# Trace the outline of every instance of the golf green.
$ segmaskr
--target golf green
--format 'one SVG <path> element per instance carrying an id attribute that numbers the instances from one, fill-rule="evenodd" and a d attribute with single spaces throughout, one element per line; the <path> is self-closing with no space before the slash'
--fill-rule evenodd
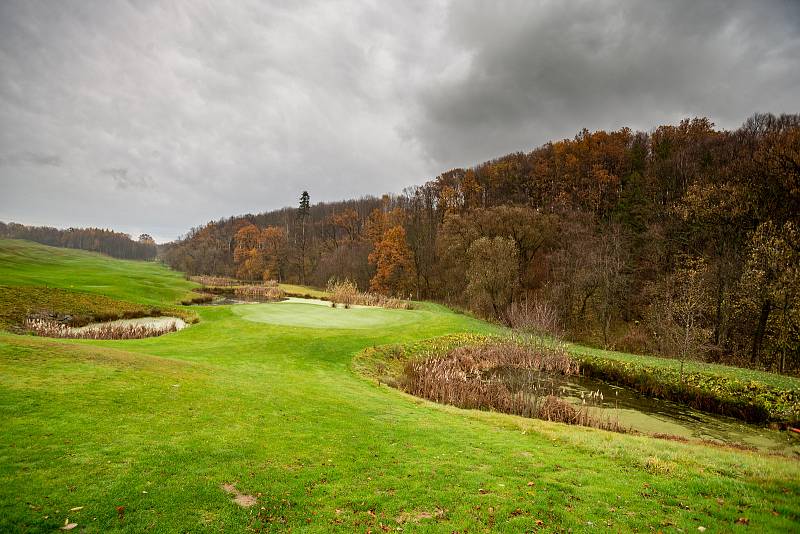
<path id="1" fill-rule="evenodd" d="M 243 319 L 249 321 L 296 327 L 332 329 L 365 329 L 390 326 L 394 327 L 417 322 L 425 319 L 431 313 L 424 310 L 398 310 L 378 308 L 353 308 L 347 309 L 340 307 L 323 306 L 313 303 L 282 302 L 278 303 L 232 305 L 233 312 Z"/>

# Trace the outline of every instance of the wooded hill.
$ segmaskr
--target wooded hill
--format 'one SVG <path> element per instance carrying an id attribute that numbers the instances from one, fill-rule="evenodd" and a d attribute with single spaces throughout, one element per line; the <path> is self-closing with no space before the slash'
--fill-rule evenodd
<path id="1" fill-rule="evenodd" d="M 0 220 L 0 237 L 15 239 L 23 239 L 51 246 L 78 249 L 102 253 L 116 258 L 140 260 L 152 260 L 156 258 L 157 252 L 157 246 L 152 237 L 146 234 L 140 235 L 138 241 L 134 241 L 130 235 L 106 229 L 92 228 L 70 228 L 65 230 L 43 226 L 28 226 L 16 223 L 5 223 Z"/>
<path id="2" fill-rule="evenodd" d="M 363 288 L 403 297 L 440 300 L 518 327 L 550 332 L 620 350 L 657 353 L 786 370 L 800 369 L 800 115 L 756 114 L 735 131 L 718 131 L 708 119 L 698 118 L 644 132 L 583 130 L 572 139 L 548 143 L 526 153 L 514 153 L 465 169 L 453 169 L 420 186 L 404 190 L 401 194 L 311 205 L 305 195 L 298 207 L 213 221 L 163 248 L 163 258 L 173 267 L 194 274 L 228 275 L 248 279 L 268 278 L 322 286 L 332 277 L 351 279 Z"/>

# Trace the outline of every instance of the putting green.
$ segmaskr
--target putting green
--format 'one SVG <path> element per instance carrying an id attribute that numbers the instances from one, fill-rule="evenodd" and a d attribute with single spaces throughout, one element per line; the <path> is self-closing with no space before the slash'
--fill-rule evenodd
<path id="1" fill-rule="evenodd" d="M 240 305 L 231 306 L 234 313 L 245 320 L 279 325 L 311 328 L 338 329 L 364 329 L 388 326 L 393 326 L 420 321 L 429 312 L 422 310 L 401 310 L 377 308 L 354 308 L 350 309 L 338 308 L 311 303 L 283 302 L 275 303 Z"/>

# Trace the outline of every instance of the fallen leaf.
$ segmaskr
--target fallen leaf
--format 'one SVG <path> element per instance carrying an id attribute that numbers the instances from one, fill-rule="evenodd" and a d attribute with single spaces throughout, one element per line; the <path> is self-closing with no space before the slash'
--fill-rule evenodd
<path id="1" fill-rule="evenodd" d="M 78 524 L 76 523 L 68 523 L 61 527 L 61 530 L 71 530 L 78 526 Z"/>
<path id="2" fill-rule="evenodd" d="M 74 507 L 69 510 L 71 512 L 82 510 L 85 507 L 81 506 L 77 506 L 79 507 Z"/>

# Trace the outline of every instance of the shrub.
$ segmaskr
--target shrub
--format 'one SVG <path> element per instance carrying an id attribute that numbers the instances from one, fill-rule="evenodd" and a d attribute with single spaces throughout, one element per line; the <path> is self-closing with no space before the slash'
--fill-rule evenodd
<path id="1" fill-rule="evenodd" d="M 561 338 L 562 332 L 558 311 L 552 306 L 545 301 L 537 300 L 531 301 L 526 298 L 524 301 L 514 302 L 509 306 L 508 317 L 510 325 L 513 329 L 524 332 L 545 335 L 549 335 L 557 338 Z"/>

